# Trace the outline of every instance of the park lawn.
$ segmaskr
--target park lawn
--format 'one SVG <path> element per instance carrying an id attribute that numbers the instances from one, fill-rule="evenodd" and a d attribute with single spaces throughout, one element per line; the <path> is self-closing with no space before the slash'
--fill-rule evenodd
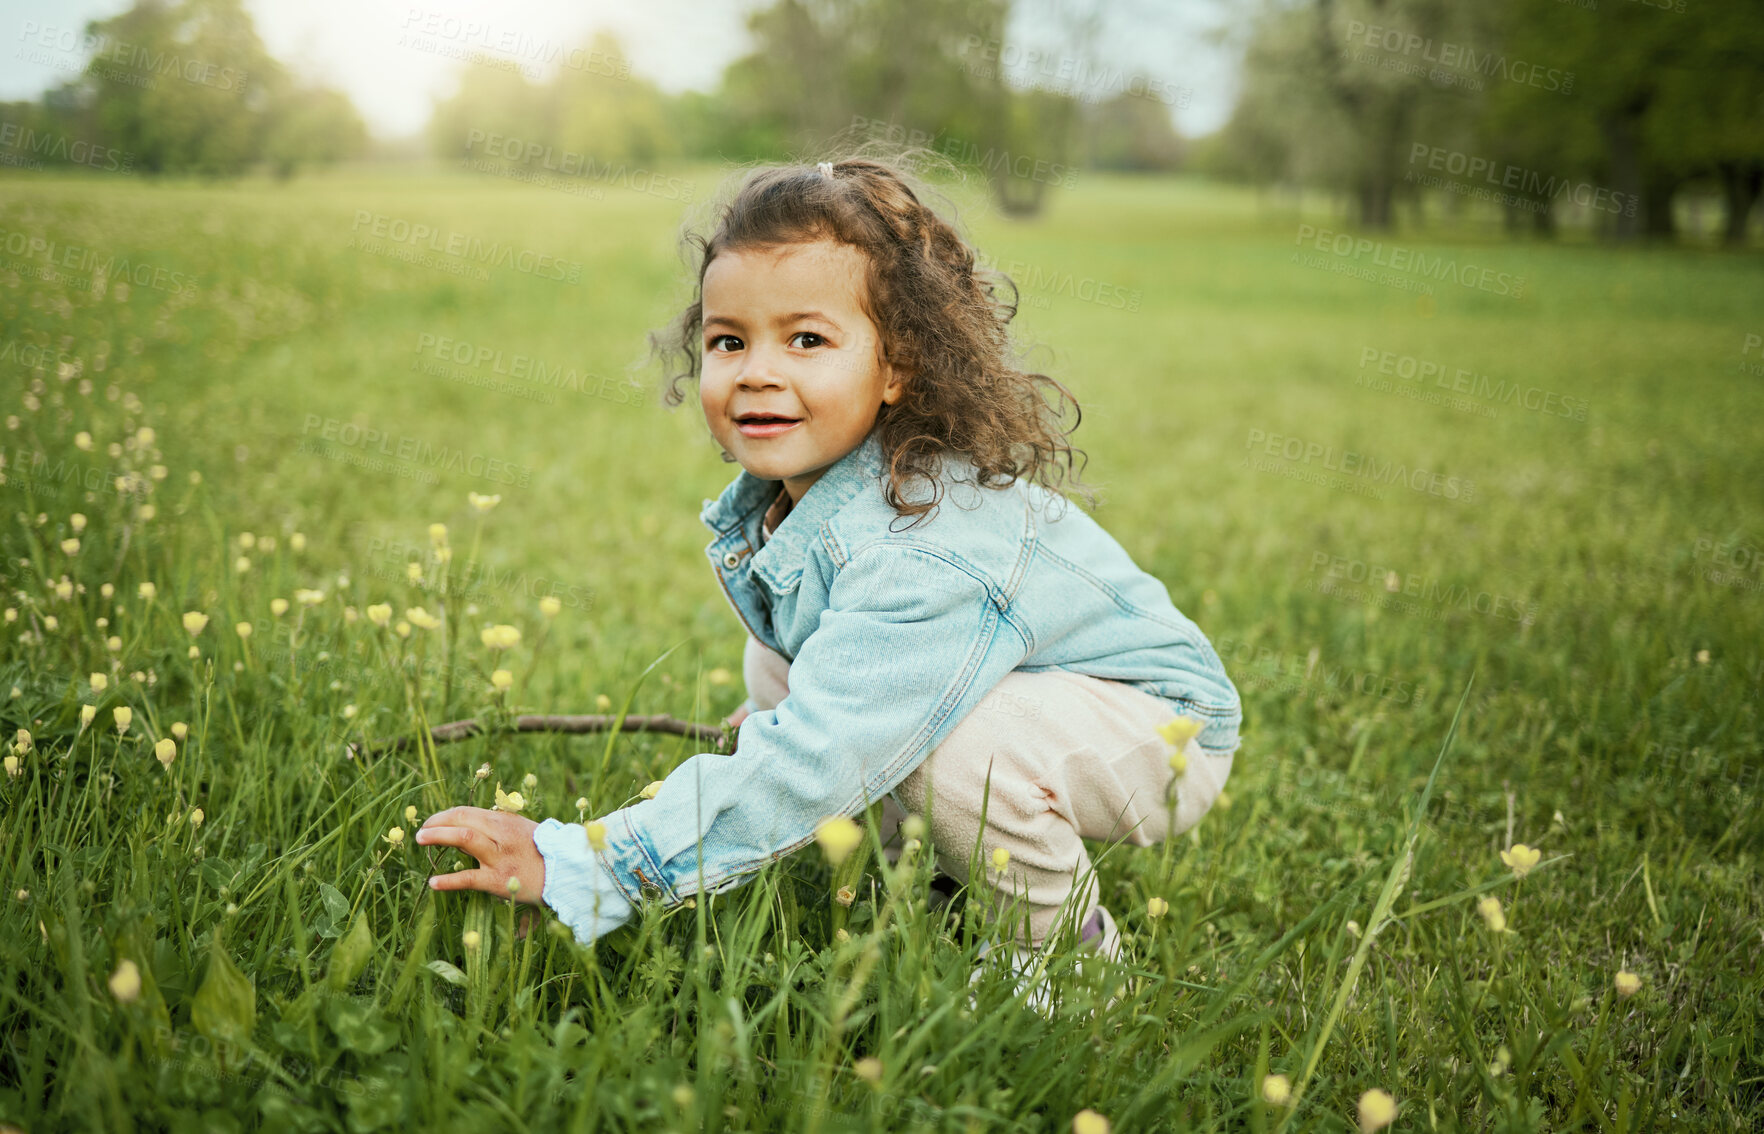
<path id="1" fill-rule="evenodd" d="M 604 815 L 698 749 L 683 739 L 494 737 L 371 760 L 348 760 L 344 743 L 492 710 L 490 668 L 511 668 L 515 711 L 663 713 L 713 723 L 740 702 L 741 632 L 704 560 L 699 508 L 735 474 L 706 435 L 691 384 L 669 410 L 644 344 L 688 296 L 676 239 L 684 209 L 713 201 L 720 172 L 699 166 L 655 194 L 596 184 L 586 196 L 491 178 L 356 169 L 288 182 L 146 184 L 102 177 L 0 179 L 0 363 L 11 368 L 0 539 L 10 609 L 0 657 L 6 728 L 34 734 L 0 791 L 0 946 L 6 960 L 0 1118 L 26 1128 L 1065 1129 L 1088 1107 L 1117 1129 L 1349 1129 L 1364 1090 L 1395 1095 L 1399 1129 L 1755 1128 L 1764 1114 L 1757 1069 L 1759 688 L 1764 682 L 1758 347 L 1764 270 L 1753 256 L 1499 241 L 1483 226 L 1388 235 L 1358 258 L 1318 249 L 1317 232 L 1344 228 L 1320 200 L 1302 213 L 1208 183 L 1086 174 L 1031 223 L 997 217 L 974 189 L 951 189 L 981 249 L 1022 284 L 1021 345 L 1079 398 L 1098 518 L 1212 637 L 1245 698 L 1246 722 L 1227 795 L 1190 837 L 1164 848 L 1092 847 L 1126 946 L 1125 968 L 1101 984 L 1063 978 L 1069 1014 L 1044 1022 L 993 980 L 964 1012 L 978 926 L 937 927 L 924 908 L 931 863 L 891 880 L 867 847 L 836 870 L 811 849 L 709 902 L 658 912 L 584 950 L 556 925 L 516 941 L 505 904 L 426 891 L 427 855 L 387 830 L 535 775 L 528 815 Z M 362 615 L 375 602 L 447 612 L 448 628 L 400 638 Z M 447 524 L 453 580 L 444 603 L 430 549 L 430 523 Z M 494 660 L 475 632 L 490 622 L 520 627 L 521 645 Z M 125 958 L 143 975 L 140 996 L 119 1004 L 107 982 Z M 1519 880 L 1499 856 L 1515 842 L 1542 849 L 1542 864 Z M 1297 1107 L 1260 1101 L 1263 1073 L 1288 1075 Z M 175 721 L 189 725 L 169 770 L 153 754 Z M 1097 1019 L 1082 1013 L 1124 984 L 1123 1002 Z M 1506 933 L 1477 913 L 1485 895 L 1499 899 Z"/>

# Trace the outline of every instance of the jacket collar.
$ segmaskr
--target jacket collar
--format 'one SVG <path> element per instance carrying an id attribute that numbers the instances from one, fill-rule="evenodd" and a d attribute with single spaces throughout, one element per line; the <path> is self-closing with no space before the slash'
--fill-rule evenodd
<path id="1" fill-rule="evenodd" d="M 705 548 L 715 567 L 719 565 L 719 545 L 729 536 L 745 536 L 749 546 L 760 549 L 752 557 L 752 569 L 778 592 L 793 589 L 801 574 L 809 541 L 818 538 L 822 525 L 867 486 L 882 476 L 883 460 L 879 432 L 873 427 L 863 442 L 828 467 L 790 511 L 762 547 L 758 542 L 759 528 L 764 511 L 776 498 L 782 482 L 757 477 L 743 469 L 714 501 L 707 501 L 701 512 L 700 520 L 718 536 Z"/>

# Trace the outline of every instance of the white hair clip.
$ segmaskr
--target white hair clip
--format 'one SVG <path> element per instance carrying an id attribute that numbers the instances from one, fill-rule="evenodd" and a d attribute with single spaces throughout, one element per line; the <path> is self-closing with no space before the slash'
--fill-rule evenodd
<path id="1" fill-rule="evenodd" d="M 818 168 L 822 176 L 830 180 L 834 177 L 833 163 L 826 161 L 818 162 Z"/>

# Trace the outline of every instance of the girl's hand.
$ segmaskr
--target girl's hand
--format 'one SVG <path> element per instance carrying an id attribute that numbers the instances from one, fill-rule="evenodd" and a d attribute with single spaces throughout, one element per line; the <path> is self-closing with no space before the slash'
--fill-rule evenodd
<path id="1" fill-rule="evenodd" d="M 745 718 L 749 715 L 749 711 L 744 704 L 724 720 L 724 723 L 731 729 L 737 729 Z"/>
<path id="2" fill-rule="evenodd" d="M 462 805 L 432 815 L 414 837 L 418 845 L 455 847 L 478 861 L 478 867 L 430 877 L 430 888 L 441 891 L 476 890 L 526 903 L 542 904 L 546 864 L 531 835 L 539 824 L 518 814 Z M 518 879 L 519 889 L 511 895 L 509 881 Z"/>

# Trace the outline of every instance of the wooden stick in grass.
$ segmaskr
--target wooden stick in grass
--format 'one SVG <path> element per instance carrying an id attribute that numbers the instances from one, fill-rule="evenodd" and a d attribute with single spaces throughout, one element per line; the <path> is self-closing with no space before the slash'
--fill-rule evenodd
<path id="1" fill-rule="evenodd" d="M 617 718 L 611 715 L 592 714 L 588 715 L 520 715 L 515 718 L 513 731 L 517 733 L 545 733 L 584 734 L 608 731 Z M 721 750 L 726 735 L 721 727 L 680 720 L 664 713 L 650 716 L 626 716 L 619 723 L 621 732 L 651 732 L 684 736 L 715 744 Z M 430 731 L 435 744 L 442 744 L 468 739 L 485 733 L 485 727 L 475 718 L 441 724 Z M 408 736 L 349 744 L 354 755 L 379 755 L 403 750 L 413 745 L 416 738 Z"/>

